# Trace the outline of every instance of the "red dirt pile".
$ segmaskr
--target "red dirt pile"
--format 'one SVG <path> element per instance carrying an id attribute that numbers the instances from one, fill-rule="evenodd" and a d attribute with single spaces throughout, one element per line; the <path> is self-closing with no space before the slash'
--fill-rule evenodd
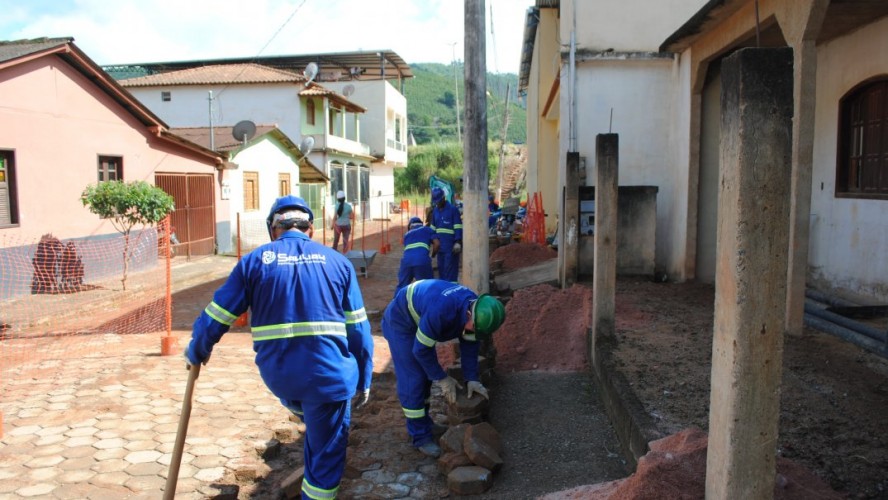
<path id="1" fill-rule="evenodd" d="M 705 498 L 705 483 L 708 437 L 704 431 L 691 428 L 650 443 L 650 451 L 639 460 L 636 472 L 628 478 L 595 485 L 578 487 L 544 496 L 541 500 L 651 500 L 664 498 L 690 500 Z M 807 500 L 811 499 L 836 500 L 843 498 L 817 477 L 802 467 L 786 459 L 777 457 L 777 478 L 774 490 L 774 500 Z"/>
<path id="2" fill-rule="evenodd" d="M 490 256 L 490 268 L 494 269 L 498 267 L 502 272 L 507 272 L 540 263 L 547 260 L 557 258 L 557 252 L 551 248 L 542 246 L 535 243 L 513 243 L 497 248 Z M 499 263 L 501 260 L 502 263 L 501 268 Z"/>

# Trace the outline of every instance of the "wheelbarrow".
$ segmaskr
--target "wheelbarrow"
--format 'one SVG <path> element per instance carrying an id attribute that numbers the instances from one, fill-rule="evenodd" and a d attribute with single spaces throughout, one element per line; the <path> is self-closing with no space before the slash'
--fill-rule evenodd
<path id="1" fill-rule="evenodd" d="M 358 274 L 366 278 L 368 275 L 368 268 L 373 262 L 377 251 L 373 250 L 351 250 L 344 255 L 346 256 L 352 264 Z"/>

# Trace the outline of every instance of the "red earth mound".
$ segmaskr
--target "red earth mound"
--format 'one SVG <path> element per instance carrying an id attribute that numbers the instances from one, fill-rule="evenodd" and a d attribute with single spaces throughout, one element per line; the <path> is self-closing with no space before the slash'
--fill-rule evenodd
<path id="1" fill-rule="evenodd" d="M 490 255 L 490 269 L 498 268 L 504 272 L 507 272 L 540 263 L 546 260 L 557 258 L 557 252 L 551 248 L 542 246 L 534 243 L 512 243 L 498 248 Z"/>

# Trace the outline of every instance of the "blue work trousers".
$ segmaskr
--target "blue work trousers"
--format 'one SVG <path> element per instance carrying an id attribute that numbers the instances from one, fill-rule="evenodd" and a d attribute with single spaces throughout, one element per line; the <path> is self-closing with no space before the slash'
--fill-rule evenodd
<path id="1" fill-rule="evenodd" d="M 394 293 L 408 285 L 414 280 L 430 279 L 433 278 L 433 271 L 430 260 L 427 262 L 416 265 L 406 265 L 402 263 L 399 269 L 398 276 L 398 282 Z"/>
<path id="2" fill-rule="evenodd" d="M 431 390 L 431 383 L 423 369 L 412 353 L 412 349 L 415 332 L 387 332 L 383 332 L 388 342 L 394 364 L 394 369 L 397 380 L 397 394 L 406 418 L 406 425 L 408 433 L 412 439 L 413 446 L 418 447 L 433 440 L 433 423 L 429 415 Z"/>
<path id="3" fill-rule="evenodd" d="M 319 500 L 336 498 L 346 462 L 346 452 L 348 441 L 351 404 L 350 400 L 328 403 L 282 401 L 284 405 L 304 421 L 306 428 L 304 439 L 304 478 L 302 484 L 302 500 Z"/>
<path id="4" fill-rule="evenodd" d="M 439 251 L 437 254 L 437 260 L 439 279 L 456 283 L 458 283 L 459 277 L 460 254 L 454 254 L 449 251 Z"/>

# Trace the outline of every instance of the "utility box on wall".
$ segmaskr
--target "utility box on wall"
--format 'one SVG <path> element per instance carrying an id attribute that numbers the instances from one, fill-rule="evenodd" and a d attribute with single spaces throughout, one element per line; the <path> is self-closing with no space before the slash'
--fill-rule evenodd
<path id="1" fill-rule="evenodd" d="M 656 208 L 657 186 L 618 186 L 617 260 L 617 275 L 630 276 L 648 276 L 653 278 L 655 270 Z M 587 279 L 593 275 L 594 251 L 595 186 L 579 186 L 579 197 L 581 231 L 579 237 L 578 273 L 581 279 Z"/>

